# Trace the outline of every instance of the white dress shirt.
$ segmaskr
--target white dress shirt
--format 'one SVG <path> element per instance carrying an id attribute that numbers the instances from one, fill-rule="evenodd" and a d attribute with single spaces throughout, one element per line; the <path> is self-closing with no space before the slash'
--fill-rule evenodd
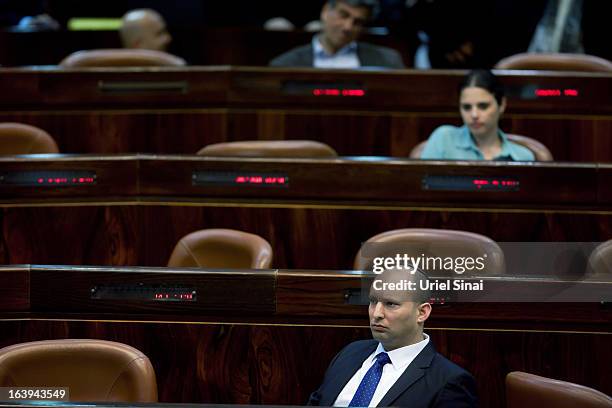
<path id="1" fill-rule="evenodd" d="M 544 53 L 556 53 L 560 52 L 573 53 L 584 53 L 584 49 L 582 44 L 581 25 L 583 0 L 548 0 L 544 13 L 537 26 L 527 52 Z"/>
<path id="2" fill-rule="evenodd" d="M 339 50 L 334 54 L 330 54 L 325 50 L 320 42 L 318 34 L 312 39 L 313 53 L 313 66 L 317 68 L 355 69 L 356 68 L 360 68 L 361 66 L 357 53 L 357 42 L 351 42 Z"/>
<path id="3" fill-rule="evenodd" d="M 371 407 L 377 406 L 385 395 L 400 377 L 409 365 L 427 345 L 429 341 L 429 336 L 424 333 L 424 339 L 417 343 L 387 352 L 392 364 L 386 364 L 383 368 L 382 376 L 371 401 L 369 405 Z M 376 355 L 382 352 L 386 352 L 380 342 L 377 348 L 371 355 L 366 358 L 361 367 L 348 382 L 338 396 L 333 405 L 347 408 L 363 378 L 372 365 L 374 364 Z"/>

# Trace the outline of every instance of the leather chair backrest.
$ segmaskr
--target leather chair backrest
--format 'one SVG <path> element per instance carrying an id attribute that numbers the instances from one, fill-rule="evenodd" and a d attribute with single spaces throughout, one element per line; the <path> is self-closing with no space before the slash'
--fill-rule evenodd
<path id="1" fill-rule="evenodd" d="M 48 133 L 41 129 L 27 124 L 15 123 L 8 122 L 6 123 L 0 123 L 0 155 L 32 154 L 59 153 L 58 147 L 55 141 Z"/>
<path id="2" fill-rule="evenodd" d="M 508 140 L 523 146 L 527 148 L 532 151 L 535 157 L 536 161 L 554 161 L 552 154 L 548 148 L 543 144 L 535 139 L 525 136 L 513 134 L 507 134 Z"/>
<path id="3" fill-rule="evenodd" d="M 253 157 L 337 157 L 336 151 L 326 144 L 320 142 L 307 140 L 277 140 L 273 141 L 263 140 L 255 140 L 251 141 L 242 141 L 212 144 L 204 147 L 196 154 L 204 156 L 230 156 Z"/>
<path id="4" fill-rule="evenodd" d="M 499 61 L 495 66 L 496 69 L 521 70 L 545 70 L 568 71 L 599 72 L 612 72 L 612 62 L 596 56 L 581 54 L 557 53 L 522 53 L 507 57 Z"/>
<path id="5" fill-rule="evenodd" d="M 541 408 L 545 407 L 564 408 L 608 408 L 612 407 L 612 398 L 596 390 L 580 385 L 568 382 L 556 380 L 523 372 L 511 372 L 506 377 L 506 392 L 507 408 Z"/>
<path id="6" fill-rule="evenodd" d="M 552 161 L 554 160 L 551 152 L 544 144 L 530 137 L 512 134 L 507 134 L 508 140 L 523 146 L 532 151 L 535 157 L 536 161 Z M 427 141 L 422 141 L 411 150 L 409 157 L 413 159 L 420 159 L 422 153 Z"/>
<path id="7" fill-rule="evenodd" d="M 356 255 L 354 261 L 354 270 L 371 270 L 374 257 L 387 257 L 406 254 L 412 257 L 418 257 L 422 255 L 429 257 L 484 257 L 485 269 L 479 274 L 494 275 L 500 275 L 505 273 L 505 264 L 503 252 L 497 243 L 488 237 L 475 233 L 464 231 L 437 229 L 408 228 L 388 231 L 375 235 L 366 241 L 367 247 L 362 246 Z M 454 274 L 453 270 L 430 270 L 424 271 L 433 274 Z"/>
<path id="8" fill-rule="evenodd" d="M 148 358 L 138 350 L 125 344 L 107 341 L 83 339 L 67 339 L 39 341 L 17 344 L 0 349 L 0 387 L 69 387 L 70 401 L 87 402 L 157 402 L 157 388 L 155 372 Z"/>
<path id="9" fill-rule="evenodd" d="M 62 60 L 59 65 L 64 68 L 110 67 L 162 67 L 185 66 L 186 62 L 181 58 L 161 51 L 142 49 L 98 49 L 96 50 L 85 50 L 74 52 Z"/>
<path id="10" fill-rule="evenodd" d="M 205 229 L 190 233 L 179 240 L 172 253 L 168 263 L 168 267 L 189 267 L 231 269 L 265 269 L 270 267 L 273 253 L 270 244 L 260 236 L 240 231 L 228 229 Z"/>
<path id="11" fill-rule="evenodd" d="M 589 256 L 586 276 L 590 279 L 597 279 L 612 280 L 612 240 L 609 240 L 602 243 L 594 249 L 590 256 Z"/>

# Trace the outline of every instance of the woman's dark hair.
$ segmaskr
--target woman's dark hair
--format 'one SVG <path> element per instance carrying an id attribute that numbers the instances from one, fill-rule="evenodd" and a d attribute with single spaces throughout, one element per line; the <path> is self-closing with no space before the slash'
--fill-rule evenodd
<path id="1" fill-rule="evenodd" d="M 469 72 L 461 83 L 459 89 L 460 94 L 466 87 L 476 87 L 484 89 L 493 95 L 498 104 L 501 105 L 504 94 L 504 88 L 498 79 L 490 70 L 478 69 Z"/>

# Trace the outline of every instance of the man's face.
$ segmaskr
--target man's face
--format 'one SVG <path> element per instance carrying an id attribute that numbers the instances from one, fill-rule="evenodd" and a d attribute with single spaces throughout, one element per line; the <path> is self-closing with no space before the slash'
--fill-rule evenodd
<path id="1" fill-rule="evenodd" d="M 164 21 L 154 16 L 150 16 L 143 20 L 139 40 L 138 48 L 161 51 L 165 51 L 168 47 L 172 39 L 166 28 Z"/>
<path id="2" fill-rule="evenodd" d="M 321 20 L 323 24 L 322 34 L 324 43 L 326 43 L 336 51 L 340 49 L 358 38 L 362 31 L 369 17 L 369 12 L 367 8 L 363 7 L 354 7 L 347 4 L 340 0 L 338 0 L 333 7 L 328 4 L 325 5 L 321 13 Z"/>
<path id="3" fill-rule="evenodd" d="M 431 308 L 429 303 L 420 304 L 414 301 L 408 292 L 396 290 L 377 290 L 371 287 L 369 298 L 369 312 L 370 326 L 373 338 L 381 342 L 387 352 L 402 347 L 416 343 L 423 340 L 422 331 L 423 324 L 430 314 Z M 382 277 L 383 282 L 398 282 L 399 278 Z"/>

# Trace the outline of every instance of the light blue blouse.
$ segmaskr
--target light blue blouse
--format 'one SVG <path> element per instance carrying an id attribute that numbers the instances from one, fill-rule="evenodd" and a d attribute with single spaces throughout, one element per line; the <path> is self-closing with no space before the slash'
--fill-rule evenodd
<path id="1" fill-rule="evenodd" d="M 447 125 L 439 127 L 431 134 L 421 155 L 421 159 L 456 160 L 485 160 L 469 131 L 467 126 L 458 127 Z M 493 160 L 500 161 L 534 161 L 535 157 L 532 151 L 523 146 L 517 144 L 508 140 L 507 136 L 500 129 L 499 134 L 502 142 L 501 147 L 501 153 Z"/>

